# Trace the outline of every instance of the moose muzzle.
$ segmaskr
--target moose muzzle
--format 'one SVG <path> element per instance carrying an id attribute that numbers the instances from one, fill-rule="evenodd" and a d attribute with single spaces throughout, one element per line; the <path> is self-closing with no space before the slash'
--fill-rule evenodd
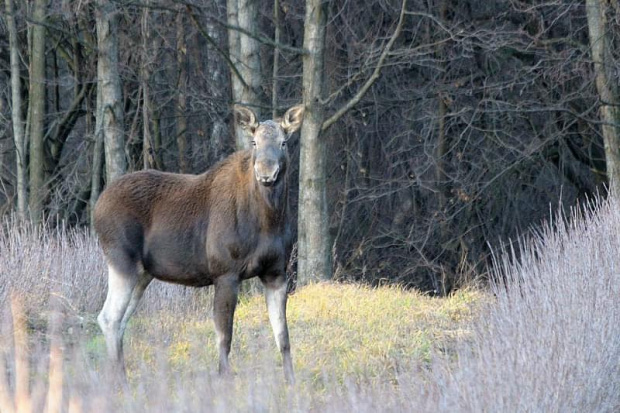
<path id="1" fill-rule="evenodd" d="M 274 184 L 277 180 L 280 170 L 279 165 L 277 161 L 271 160 L 266 159 L 266 160 L 257 161 L 254 166 L 256 180 L 261 184 L 266 186 L 270 186 Z"/>

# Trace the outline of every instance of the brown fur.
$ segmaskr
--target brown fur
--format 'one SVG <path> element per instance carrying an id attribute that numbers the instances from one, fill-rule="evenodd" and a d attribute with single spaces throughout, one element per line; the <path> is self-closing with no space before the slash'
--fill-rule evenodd
<path id="1" fill-rule="evenodd" d="M 138 262 L 142 263 L 145 270 L 157 279 L 192 286 L 210 286 L 217 276 L 230 272 L 238 274 L 244 279 L 260 275 L 285 264 L 292 242 L 288 208 L 286 181 L 273 188 L 261 188 L 251 173 L 251 152 L 244 151 L 235 153 L 205 173 L 197 176 L 167 173 L 156 171 L 142 171 L 121 177 L 102 194 L 95 211 L 95 227 L 109 264 L 121 270 Z M 281 208 L 273 209 L 269 207 L 270 198 L 275 196 L 279 199 L 273 200 Z"/>
<path id="2" fill-rule="evenodd" d="M 113 182 L 102 194 L 95 208 L 95 225 L 110 271 L 108 297 L 98 320 L 106 337 L 109 354 L 123 370 L 122 337 L 127 322 L 152 278 L 184 285 L 201 287 L 215 284 L 214 316 L 220 344 L 220 371 L 227 372 L 234 310 L 236 304 L 238 285 L 241 280 L 257 276 L 261 278 L 266 288 L 268 308 L 277 343 L 285 359 L 285 373 L 289 381 L 293 379 L 285 314 L 286 298 L 285 267 L 292 247 L 292 235 L 288 205 L 288 155 L 285 149 L 286 138 L 300 126 L 304 108 L 298 107 L 291 108 L 281 121 L 256 122 L 255 115 L 248 108 L 236 107 L 238 122 L 248 131 L 256 145 L 255 149 L 236 152 L 201 175 L 189 175 L 150 171 L 142 171 L 126 175 Z"/>

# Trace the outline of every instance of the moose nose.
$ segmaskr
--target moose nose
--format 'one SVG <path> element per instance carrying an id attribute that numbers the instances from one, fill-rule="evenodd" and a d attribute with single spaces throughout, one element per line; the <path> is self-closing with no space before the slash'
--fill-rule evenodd
<path id="1" fill-rule="evenodd" d="M 280 169 L 278 163 L 258 164 L 258 162 L 255 166 L 255 175 L 258 182 L 266 186 L 272 185 L 277 179 Z"/>

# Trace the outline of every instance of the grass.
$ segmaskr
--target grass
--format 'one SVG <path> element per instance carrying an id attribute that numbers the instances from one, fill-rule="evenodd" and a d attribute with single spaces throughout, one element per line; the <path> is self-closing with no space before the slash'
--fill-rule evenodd
<path id="1" fill-rule="evenodd" d="M 220 379 L 215 373 L 217 358 L 208 290 L 198 291 L 159 283 L 152 285 L 128 330 L 125 345 L 132 391 L 119 393 L 106 377 L 103 341 L 94 320 L 105 296 L 105 268 L 95 239 L 83 232 L 28 228 L 7 221 L 0 237 L 0 297 L 8 304 L 10 290 L 27 317 L 11 316 L 5 304 L 0 345 L 0 396 L 0 411 L 141 412 L 284 411 L 288 412 L 393 411 L 445 412 L 620 412 L 620 205 L 612 199 L 577 215 L 551 222 L 546 228 L 507 248 L 498 248 L 489 290 L 462 290 L 447 298 L 433 298 L 395 287 L 372 288 L 346 284 L 316 284 L 301 288 L 290 298 L 288 314 L 298 383 L 293 387 L 284 386 L 280 362 L 268 324 L 262 296 L 244 295 L 238 307 L 231 360 L 237 375 L 232 379 Z"/>
<path id="2" fill-rule="evenodd" d="M 453 348 L 456 340 L 467 336 L 467 325 L 485 300 L 485 294 L 472 290 L 464 290 L 444 299 L 427 297 L 418 293 L 394 287 L 371 288 L 358 285 L 322 283 L 306 286 L 289 298 L 288 315 L 293 346 L 295 369 L 301 381 L 320 392 L 334 383 L 378 381 L 394 381 L 399 371 L 430 364 L 432 352 L 446 352 Z M 168 362 L 172 369 L 180 373 L 191 374 L 197 370 L 214 370 L 217 354 L 214 329 L 209 316 L 203 313 L 179 320 L 179 316 L 163 310 L 155 315 L 137 315 L 128 333 L 129 353 L 134 355 L 128 360 L 131 366 L 146 362 L 152 365 L 155 361 L 151 344 L 159 338 L 165 342 Z M 242 371 L 258 371 L 262 368 L 277 364 L 280 373 L 280 360 L 270 328 L 263 298 L 259 296 L 250 296 L 241 301 L 236 312 L 234 340 L 231 355 L 232 362 Z"/>
<path id="3" fill-rule="evenodd" d="M 75 411 L 142 410 L 147 402 L 148 411 L 177 411 L 182 400 L 201 399 L 205 396 L 193 393 L 197 380 L 209 389 L 210 408 L 199 407 L 197 411 L 209 411 L 219 405 L 243 411 L 262 405 L 266 411 L 281 410 L 284 404 L 299 411 L 327 406 L 336 393 L 351 393 L 352 389 L 388 387 L 392 390 L 398 387 L 399 376 L 415 369 L 429 369 L 434 354 L 447 354 L 454 351 L 458 340 L 471 338 L 467 329 L 478 312 L 488 300 L 488 295 L 477 290 L 463 290 L 447 298 L 433 298 L 395 287 L 372 288 L 362 285 L 321 283 L 300 288 L 289 300 L 289 311 L 298 393 L 292 393 L 283 385 L 280 357 L 276 350 L 262 296 L 246 296 L 240 301 L 236 315 L 234 343 L 231 355 L 237 375 L 231 384 L 236 392 L 228 388 L 220 393 L 220 386 L 226 382 L 215 375 L 217 355 L 213 325 L 206 312 L 186 313 L 181 316 L 167 309 L 141 310 L 129 326 L 125 342 L 129 378 L 136 398 L 121 398 L 105 379 L 105 344 L 92 315 L 86 315 L 80 323 L 75 322 L 76 318 L 44 322 L 35 313 L 21 323 L 15 322 L 15 334 L 5 332 L 5 336 L 18 336 L 24 342 L 23 331 L 29 331 L 30 364 L 36 367 L 30 381 L 42 389 L 58 380 L 58 374 L 45 374 L 60 358 L 70 385 L 65 390 L 73 401 Z M 25 409 L 31 411 L 44 408 L 47 399 L 32 390 Z M 3 342 L 4 355 L 17 361 L 25 345 L 13 346 Z M 153 401 L 148 396 L 156 387 L 160 394 L 173 395 L 173 405 L 170 399 Z M 96 399 L 102 388 L 114 395 L 111 399 Z M 244 393 L 246 400 L 235 399 L 235 393 Z M 17 371 L 19 362 L 15 361 L 8 371 Z M 83 383 L 85 374 L 90 383 Z M 0 401 L 0 410 L 7 411 Z M 60 334 L 48 334 L 52 329 Z M 140 397 L 149 398 L 139 403 Z"/>

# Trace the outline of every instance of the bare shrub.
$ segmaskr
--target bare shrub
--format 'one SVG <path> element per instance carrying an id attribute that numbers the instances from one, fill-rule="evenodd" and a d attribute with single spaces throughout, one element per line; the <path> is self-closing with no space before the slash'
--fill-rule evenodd
<path id="1" fill-rule="evenodd" d="M 21 296 L 27 309 L 47 309 L 51 294 L 57 296 L 70 308 L 76 312 L 94 312 L 101 306 L 105 289 L 104 264 L 96 241 L 85 232 L 77 229 L 52 228 L 21 223 L 16 220 L 10 219 L 4 221 L 0 235 L 0 294 L 4 301 L 11 290 Z"/>
<path id="2" fill-rule="evenodd" d="M 458 351 L 458 366 L 435 380 L 441 389 L 439 393 L 445 407 L 459 411 L 509 411 L 614 412 L 620 408 L 620 333 L 620 278 L 618 252 L 620 248 L 620 206 L 616 200 L 610 200 L 565 219 L 554 221 L 532 239 L 519 243 L 515 249 L 504 251 L 496 261 L 492 288 L 496 301 L 477 323 L 473 346 Z"/>
<path id="3" fill-rule="evenodd" d="M 49 308 L 50 296 L 59 297 L 60 303 L 73 314 L 94 314 L 101 309 L 106 293 L 106 267 L 101 250 L 95 237 L 83 229 L 61 227 L 35 226 L 12 219 L 5 219 L 0 232 L 0 302 L 5 302 L 9 293 L 13 291 L 21 296 L 26 310 L 41 310 Z M 199 308 L 209 307 L 208 291 L 192 289 L 158 282 L 154 282 L 147 291 L 141 307 L 148 312 L 164 308 L 178 312 L 194 311 Z"/>
<path id="4" fill-rule="evenodd" d="M 82 333 L 73 341 L 63 333 L 63 409 L 74 411 L 182 412 L 187 411 L 319 411 L 330 412 L 351 411 L 488 412 L 501 411 L 546 412 L 616 412 L 620 410 L 620 298 L 620 278 L 618 252 L 620 248 L 620 204 L 613 199 L 591 206 L 587 211 L 553 221 L 543 230 L 496 254 L 490 299 L 474 322 L 460 324 L 468 333 L 449 351 L 435 351 L 428 362 L 418 363 L 413 357 L 395 361 L 398 367 L 372 378 L 355 376 L 340 378 L 335 365 L 325 364 L 320 386 L 304 375 L 294 389 L 285 387 L 278 371 L 274 372 L 266 350 L 258 347 L 251 362 L 238 361 L 236 378 L 222 381 L 205 365 L 204 354 L 195 354 L 182 342 L 192 341 L 190 336 L 168 337 L 152 326 L 135 329 L 129 344 L 144 351 L 134 353 L 131 373 L 132 393 L 122 394 L 109 385 L 103 373 L 103 349 L 97 335 Z M 103 263 L 94 239 L 85 233 L 21 227 L 8 221 L 0 239 L 1 288 L 5 299 L 8 288 L 16 288 L 37 311 L 46 310 L 53 289 L 64 294 L 63 298 L 81 311 L 97 311 L 104 295 Z M 206 298 L 173 286 L 153 285 L 141 312 L 152 321 L 169 320 L 158 313 L 159 309 L 185 312 L 174 334 L 187 334 L 187 330 L 204 331 L 195 321 L 206 317 L 200 305 Z M 30 398 L 32 407 L 59 400 L 45 393 L 54 379 L 46 373 L 54 365 L 53 340 L 30 338 L 31 373 Z M 7 361 L 0 371 L 0 383 L 10 383 L 0 391 L 5 402 L 14 396 L 16 365 L 12 333 L 5 329 L 0 338 L 0 361 Z M 306 322 L 300 330 L 348 325 L 337 307 L 323 305 L 328 317 Z M 315 345 L 327 356 L 339 350 L 318 339 Z M 365 301 L 356 315 L 362 319 L 371 303 Z M 241 338 L 251 341 L 261 333 L 255 329 Z M 353 317 L 355 301 L 351 301 L 347 317 Z M 322 307 L 318 298 L 304 305 Z M 169 347 L 168 339 L 177 339 L 175 348 Z M 179 366 L 175 358 L 186 357 Z"/>

